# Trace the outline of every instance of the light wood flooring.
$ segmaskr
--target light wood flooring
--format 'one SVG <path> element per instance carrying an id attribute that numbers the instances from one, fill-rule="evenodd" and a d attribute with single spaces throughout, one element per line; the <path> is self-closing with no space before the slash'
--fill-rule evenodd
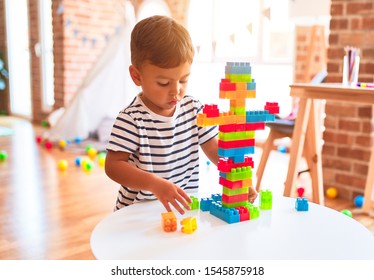
<path id="1" fill-rule="evenodd" d="M 96 162 L 92 172 L 86 172 L 74 165 L 75 157 L 84 155 L 76 152 L 61 151 L 57 148 L 48 150 L 36 143 L 35 137 L 43 132 L 43 127 L 33 126 L 27 121 L 10 117 L 0 117 L 0 126 L 11 128 L 14 134 L 8 136 L 0 136 L 0 150 L 5 150 L 9 158 L 4 162 L 0 162 L 0 259 L 10 260 L 31 259 L 41 260 L 52 259 L 87 260 L 94 259 L 89 243 L 91 233 L 97 223 L 112 212 L 118 189 L 118 185 L 107 177 L 102 167 Z M 278 159 L 276 155 L 271 155 L 268 164 L 275 167 L 282 166 L 279 170 L 279 188 L 281 188 L 287 164 L 285 158 Z M 336 199 L 326 201 L 326 206 L 339 210 L 346 209 L 354 210 L 353 202 Z M 374 219 L 365 215 L 354 214 L 354 218 L 374 233 Z M 67 159 L 69 166 L 66 172 L 60 172 L 57 168 L 57 162 L 61 159 Z M 263 181 L 266 182 L 266 169 Z"/>

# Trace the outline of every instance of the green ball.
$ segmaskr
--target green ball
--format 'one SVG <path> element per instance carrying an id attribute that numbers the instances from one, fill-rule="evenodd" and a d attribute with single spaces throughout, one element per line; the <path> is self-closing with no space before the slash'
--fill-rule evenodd
<path id="1" fill-rule="evenodd" d="M 351 211 L 347 209 L 344 209 L 340 212 L 346 215 L 347 216 L 352 218 L 352 212 Z"/>
<path id="2" fill-rule="evenodd" d="M 0 152 L 0 162 L 6 161 L 7 157 L 7 155 L 6 151 L 2 150 Z"/>

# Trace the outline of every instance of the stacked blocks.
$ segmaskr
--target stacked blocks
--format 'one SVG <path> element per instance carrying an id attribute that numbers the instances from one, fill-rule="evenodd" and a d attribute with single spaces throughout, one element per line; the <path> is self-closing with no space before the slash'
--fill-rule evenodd
<path id="1" fill-rule="evenodd" d="M 275 114 L 279 113 L 279 107 L 277 102 L 267 102 L 263 110 L 259 111 L 246 111 L 246 98 L 256 98 L 256 84 L 252 76 L 252 71 L 250 63 L 246 63 L 227 62 L 225 69 L 225 78 L 221 80 L 219 88 L 219 98 L 230 100 L 230 111 L 225 113 L 220 112 L 216 105 L 205 105 L 202 113 L 197 116 L 197 126 L 210 126 L 219 125 L 218 144 L 218 154 L 220 158 L 217 166 L 219 171 L 219 182 L 223 190 L 220 200 L 214 198 L 201 200 L 200 208 L 204 211 L 210 211 L 211 214 L 229 223 L 233 223 L 259 217 L 259 209 L 248 202 L 249 188 L 252 188 L 252 169 L 254 166 L 252 158 L 248 155 L 254 154 L 255 142 L 255 131 L 265 129 L 265 122 L 271 122 L 275 120 Z M 269 204 L 269 198 L 267 193 L 261 209 L 271 209 L 271 199 Z"/>

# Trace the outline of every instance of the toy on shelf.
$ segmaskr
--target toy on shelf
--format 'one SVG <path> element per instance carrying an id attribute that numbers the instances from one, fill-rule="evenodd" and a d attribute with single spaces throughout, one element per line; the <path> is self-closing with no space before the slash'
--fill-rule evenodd
<path id="1" fill-rule="evenodd" d="M 359 208 L 361 208 L 363 206 L 364 198 L 362 195 L 359 195 L 355 197 L 354 200 L 354 205 Z"/>
<path id="2" fill-rule="evenodd" d="M 59 170 L 63 172 L 67 170 L 68 166 L 68 164 L 67 160 L 64 159 L 60 159 L 62 160 L 59 160 L 57 165 Z"/>
<path id="3" fill-rule="evenodd" d="M 218 154 L 220 158 L 218 165 L 219 175 L 219 182 L 222 187 L 222 193 L 221 200 L 207 199 L 201 200 L 200 208 L 204 211 L 210 211 L 211 214 L 229 223 L 234 223 L 258 217 L 259 212 L 248 202 L 249 190 L 252 186 L 252 169 L 254 165 L 252 159 L 249 155 L 254 154 L 255 144 L 255 130 L 264 130 L 266 122 L 273 122 L 275 119 L 275 114 L 279 114 L 279 107 L 277 102 L 266 102 L 264 110 L 252 111 L 246 111 L 246 98 L 256 98 L 256 85 L 255 81 L 252 77 L 252 69 L 250 63 L 246 62 L 227 62 L 225 69 L 225 78 L 221 80 L 219 88 L 219 97 L 222 99 L 229 99 L 230 103 L 230 108 L 229 112 L 221 112 L 216 104 L 209 105 L 205 105 L 202 111 L 197 117 L 197 126 L 219 126 L 218 142 Z M 262 195 L 263 202 L 261 209 L 272 209 L 272 196 L 270 190 Z"/>
<path id="4" fill-rule="evenodd" d="M 352 212 L 348 209 L 344 209 L 340 211 L 342 212 L 341 213 L 351 218 L 352 218 Z"/>
<path id="5" fill-rule="evenodd" d="M 326 191 L 326 196 L 329 198 L 333 199 L 337 197 L 338 196 L 338 192 L 336 188 L 332 187 L 329 187 Z"/>
<path id="6" fill-rule="evenodd" d="M 301 197 L 299 198 L 303 197 L 303 195 L 305 191 L 306 190 L 302 187 L 298 187 L 297 190 L 298 197 Z"/>
<path id="7" fill-rule="evenodd" d="M 5 162 L 6 161 L 8 156 L 7 157 L 7 152 L 5 150 L 1 150 L 0 153 L 0 162 Z"/>

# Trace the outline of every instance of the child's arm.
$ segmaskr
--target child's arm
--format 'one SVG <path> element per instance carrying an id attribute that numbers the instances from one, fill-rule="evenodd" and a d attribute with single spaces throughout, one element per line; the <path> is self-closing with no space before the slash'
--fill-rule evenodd
<path id="1" fill-rule="evenodd" d="M 201 147 L 203 151 L 210 161 L 217 166 L 219 160 L 218 151 L 218 139 L 215 137 L 213 138 L 201 145 Z"/>
<path id="2" fill-rule="evenodd" d="M 189 204 L 191 201 L 190 197 L 181 188 L 167 180 L 160 177 L 152 173 L 141 170 L 129 164 L 128 161 L 130 154 L 123 152 L 108 151 L 105 163 L 105 172 L 110 178 L 118 183 L 133 189 L 150 191 L 155 195 L 164 206 L 167 211 L 171 211 L 170 203 L 179 213 L 184 214 L 184 211 L 181 205 L 186 209 L 190 209 Z"/>

